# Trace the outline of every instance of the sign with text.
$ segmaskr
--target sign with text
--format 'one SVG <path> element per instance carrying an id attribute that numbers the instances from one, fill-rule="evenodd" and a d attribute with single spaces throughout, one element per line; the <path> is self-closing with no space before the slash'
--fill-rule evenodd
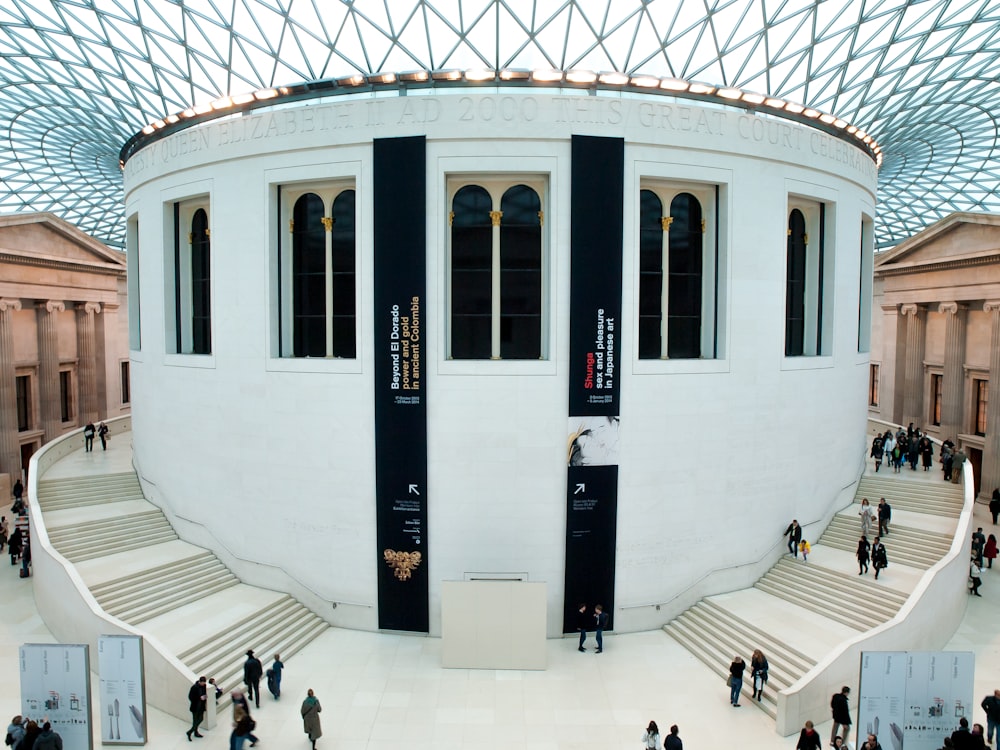
<path id="1" fill-rule="evenodd" d="M 98 642 L 98 666 L 100 678 L 101 722 L 102 744 L 133 745 L 146 745 L 146 710 L 144 684 L 143 643 L 141 636 L 123 635 L 100 635 Z"/>
<path id="2" fill-rule="evenodd" d="M 79 750 L 92 749 L 89 647 L 84 644 L 25 644 L 20 647 L 19 654 L 22 716 L 35 721 L 41 726 L 47 721 L 61 737 L 64 747 Z"/>
<path id="3" fill-rule="evenodd" d="M 425 138 L 421 137 L 377 139 L 373 143 L 374 278 L 376 503 L 379 628 L 427 633 L 429 626 L 427 538 L 427 411 L 422 338 L 426 276 Z"/>
<path id="4" fill-rule="evenodd" d="M 858 746 L 865 741 L 868 733 L 875 734 L 883 748 L 898 750 L 937 750 L 958 726 L 961 718 L 965 717 L 971 726 L 973 722 L 974 654 L 970 652 L 863 652 L 861 658 L 858 716 Z"/>
<path id="5" fill-rule="evenodd" d="M 570 341 L 566 553 L 563 631 L 569 633 L 578 627 L 578 607 L 584 603 L 590 611 L 598 603 L 609 616 L 608 629 L 613 626 L 614 577 L 616 538 L 620 377 L 619 373 L 622 290 L 624 143 L 622 139 L 584 136 L 572 136 Z"/>

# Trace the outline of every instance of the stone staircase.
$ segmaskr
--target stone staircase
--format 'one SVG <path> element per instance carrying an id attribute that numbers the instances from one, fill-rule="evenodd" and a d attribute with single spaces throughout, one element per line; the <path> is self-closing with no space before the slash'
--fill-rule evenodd
<path id="1" fill-rule="evenodd" d="M 252 647 L 266 666 L 274 652 L 287 659 L 328 628 L 329 624 L 288 595 L 243 584 L 213 553 L 180 540 L 161 511 L 144 499 L 135 472 L 38 481 L 37 499 L 51 543 L 59 553 L 72 562 L 103 610 L 163 642 L 176 657 L 198 675 L 214 676 L 226 692 L 217 705 L 221 711 L 229 704 L 229 690 L 240 685 L 246 650 Z"/>
<path id="2" fill-rule="evenodd" d="M 777 715 L 775 693 L 795 683 L 840 643 L 892 619 L 906 601 L 913 581 L 949 551 L 962 506 L 962 486 L 943 482 L 938 474 L 908 477 L 906 469 L 900 474 L 865 474 L 858 485 L 855 503 L 838 513 L 814 546 L 808 562 L 785 555 L 749 589 L 705 598 L 664 626 L 664 630 L 724 680 L 734 655 L 739 653 L 748 664 L 742 691 L 747 700 L 753 694 L 749 671 L 750 653 L 760 648 L 769 660 L 769 680 L 761 702 L 750 700 L 773 718 Z M 889 532 L 885 539 L 890 566 L 882 580 L 858 575 L 855 553 L 860 534 L 859 501 L 866 496 L 874 507 L 883 496 L 893 509 Z"/>

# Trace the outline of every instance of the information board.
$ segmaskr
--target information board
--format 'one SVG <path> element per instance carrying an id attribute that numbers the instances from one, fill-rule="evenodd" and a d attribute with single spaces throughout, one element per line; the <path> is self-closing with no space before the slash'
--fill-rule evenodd
<path id="1" fill-rule="evenodd" d="M 98 643 L 98 664 L 100 677 L 101 729 L 102 744 L 133 745 L 146 745 L 146 710 L 144 684 L 143 643 L 141 636 L 121 635 L 100 635 Z"/>
<path id="2" fill-rule="evenodd" d="M 20 647 L 19 656 L 22 716 L 37 722 L 41 726 L 47 721 L 62 738 L 64 749 L 80 750 L 92 748 L 89 648 L 86 644 L 25 644 Z"/>

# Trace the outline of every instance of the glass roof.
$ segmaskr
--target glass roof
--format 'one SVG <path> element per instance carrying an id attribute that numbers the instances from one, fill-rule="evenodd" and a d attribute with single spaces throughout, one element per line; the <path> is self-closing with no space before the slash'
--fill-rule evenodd
<path id="1" fill-rule="evenodd" d="M 385 71 L 494 68 L 571 68 L 671 76 L 782 97 L 833 114 L 866 130 L 882 145 L 884 159 L 879 178 L 877 245 L 891 246 L 953 211 L 1000 211 L 997 114 L 1000 108 L 1000 2 L 994 0 L 494 0 L 4 0 L 0 6 L 0 211 L 51 211 L 111 245 L 123 245 L 124 229 L 119 151 L 125 141 L 150 122 L 223 96 L 303 81 Z"/>

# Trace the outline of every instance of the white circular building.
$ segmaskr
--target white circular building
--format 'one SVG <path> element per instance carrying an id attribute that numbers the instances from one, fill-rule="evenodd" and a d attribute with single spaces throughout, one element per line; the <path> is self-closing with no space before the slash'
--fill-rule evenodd
<path id="1" fill-rule="evenodd" d="M 651 629 L 698 596 L 745 584 L 773 559 L 792 516 L 806 527 L 830 514 L 836 488 L 850 488 L 860 472 L 867 372 L 877 152 L 845 122 L 780 102 L 662 80 L 628 82 L 491 78 L 487 85 L 456 73 L 449 79 L 353 79 L 259 92 L 255 101 L 166 121 L 131 140 L 123 152 L 129 264 L 134 452 L 147 497 L 164 507 L 180 533 L 221 553 L 245 580 L 292 589 L 337 625 L 439 634 L 441 582 L 490 577 L 546 582 L 549 636 L 573 630 L 577 604 L 602 602 L 617 630 Z"/>

